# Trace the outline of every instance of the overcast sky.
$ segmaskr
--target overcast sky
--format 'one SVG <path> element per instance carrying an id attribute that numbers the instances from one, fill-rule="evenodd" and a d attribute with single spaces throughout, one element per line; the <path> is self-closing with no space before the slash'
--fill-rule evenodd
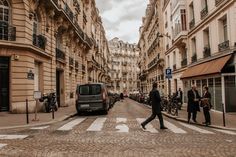
<path id="1" fill-rule="evenodd" d="M 148 0 L 96 0 L 96 3 L 102 17 L 103 24 L 105 28 L 106 32 L 106 35 L 108 39 L 109 40 L 115 37 L 117 37 L 121 39 L 126 42 L 126 41 L 130 43 L 137 43 L 139 38 L 139 27 L 141 26 L 142 22 L 142 18 L 145 14 L 146 7 L 148 2 Z"/>

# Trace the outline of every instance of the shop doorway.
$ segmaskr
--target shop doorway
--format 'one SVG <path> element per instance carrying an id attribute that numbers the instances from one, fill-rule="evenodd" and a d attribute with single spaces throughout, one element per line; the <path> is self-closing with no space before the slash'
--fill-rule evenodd
<path id="1" fill-rule="evenodd" d="M 9 57 L 0 57 L 0 112 L 3 111 L 9 111 Z"/>
<path id="2" fill-rule="evenodd" d="M 56 91 L 57 99 L 58 107 L 61 107 L 63 99 L 64 88 L 63 83 L 63 78 L 64 78 L 63 76 L 64 72 L 62 70 L 58 69 L 56 71 Z"/>

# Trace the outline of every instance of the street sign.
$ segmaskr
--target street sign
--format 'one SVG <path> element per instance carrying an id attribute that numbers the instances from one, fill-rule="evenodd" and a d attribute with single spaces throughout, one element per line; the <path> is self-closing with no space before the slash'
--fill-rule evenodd
<path id="1" fill-rule="evenodd" d="M 41 92 L 39 91 L 34 91 L 34 99 L 40 99 L 41 97 Z"/>
<path id="2" fill-rule="evenodd" d="M 166 78 L 168 79 L 172 78 L 172 69 L 168 68 L 166 70 Z"/>

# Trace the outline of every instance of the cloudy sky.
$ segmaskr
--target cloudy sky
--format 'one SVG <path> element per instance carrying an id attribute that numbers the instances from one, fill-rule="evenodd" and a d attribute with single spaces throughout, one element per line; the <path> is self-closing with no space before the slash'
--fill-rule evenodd
<path id="1" fill-rule="evenodd" d="M 148 2 L 148 0 L 96 0 L 96 3 L 102 17 L 103 23 L 104 26 L 106 31 L 106 35 L 108 39 L 109 40 L 115 37 L 118 37 L 123 40 L 132 43 L 137 43 L 139 38 L 139 27 L 141 26 L 142 22 L 142 18 L 145 14 L 146 7 Z"/>

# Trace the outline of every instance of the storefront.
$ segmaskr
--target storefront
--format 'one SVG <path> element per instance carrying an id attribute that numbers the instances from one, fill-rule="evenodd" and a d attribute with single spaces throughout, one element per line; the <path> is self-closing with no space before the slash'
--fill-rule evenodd
<path id="1" fill-rule="evenodd" d="M 236 91 L 236 84 L 235 61 L 235 55 L 228 55 L 213 60 L 196 65 L 188 68 L 183 74 L 181 78 L 183 80 L 184 86 L 184 101 L 187 102 L 187 92 L 190 88 L 191 90 L 191 85 L 195 84 L 197 87 L 197 89 L 202 96 L 203 92 L 203 86 L 206 85 L 209 87 L 209 92 L 211 93 L 212 97 L 211 102 L 214 110 L 219 111 L 223 111 L 223 107 L 226 112 L 236 112 L 236 99 L 235 95 Z"/>

